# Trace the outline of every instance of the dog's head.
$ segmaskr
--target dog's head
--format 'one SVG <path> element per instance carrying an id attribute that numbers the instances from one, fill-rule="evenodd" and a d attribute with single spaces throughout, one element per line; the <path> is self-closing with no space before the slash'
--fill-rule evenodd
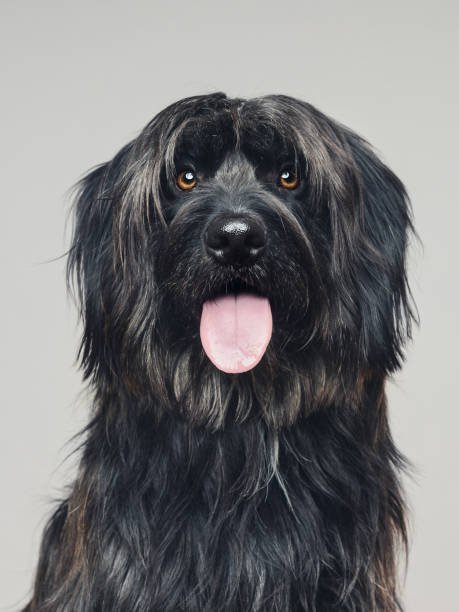
<path id="1" fill-rule="evenodd" d="M 109 161 L 82 178 L 76 192 L 74 237 L 69 258 L 69 277 L 76 276 L 85 327 L 81 355 L 86 375 L 108 390 L 121 386 L 139 397 L 155 398 L 160 405 L 184 412 L 197 421 L 220 425 L 230 411 L 240 420 L 257 410 L 276 426 L 292 422 L 300 412 L 338 401 L 353 401 L 365 378 L 389 374 L 401 364 L 403 343 L 409 334 L 412 316 L 405 267 L 407 234 L 411 228 L 409 206 L 403 185 L 359 136 L 300 100 L 277 95 L 247 100 L 231 99 L 220 93 L 184 99 L 161 111 L 136 138 Z"/>

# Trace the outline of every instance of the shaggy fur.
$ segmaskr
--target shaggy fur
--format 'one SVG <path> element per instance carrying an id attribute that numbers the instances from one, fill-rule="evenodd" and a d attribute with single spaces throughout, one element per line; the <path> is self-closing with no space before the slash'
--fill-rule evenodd
<path id="1" fill-rule="evenodd" d="M 93 418 L 85 430 L 79 472 L 69 494 L 50 519 L 43 540 L 33 595 L 26 612 L 301 612 L 393 612 L 401 609 L 397 586 L 397 552 L 406 545 L 405 513 L 399 478 L 405 462 L 393 444 L 388 424 L 384 387 L 386 378 L 400 367 L 414 314 L 406 278 L 405 255 L 411 223 L 405 187 L 362 138 L 303 102 L 280 94 L 242 101 L 219 93 L 183 99 L 162 111 L 110 161 L 89 172 L 76 188 L 74 236 L 68 259 L 68 281 L 74 280 L 85 328 L 79 357 L 94 393 Z M 202 303 L 220 293 L 247 290 L 269 297 L 274 321 L 273 337 L 261 362 L 250 372 L 234 375 L 219 371 L 204 354 L 198 333 Z M 204 229 L 219 212 L 257 217 L 266 229 L 267 245 L 260 258 L 248 265 L 220 265 L 203 248 Z M 198 175 L 198 184 L 187 192 L 177 188 L 177 174 L 188 167 Z M 283 189 L 278 180 L 284 168 L 295 170 L 300 182 L 295 189 Z"/>

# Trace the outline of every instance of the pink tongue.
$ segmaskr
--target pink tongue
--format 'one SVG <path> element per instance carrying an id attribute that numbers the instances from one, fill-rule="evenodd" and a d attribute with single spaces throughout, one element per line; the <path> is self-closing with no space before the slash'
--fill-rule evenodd
<path id="1" fill-rule="evenodd" d="M 272 330 L 272 315 L 268 299 L 252 294 L 229 294 L 204 303 L 201 319 L 200 328 L 201 341 L 206 354 L 218 369 L 228 373 L 240 373 L 252 369 L 261 359 L 271 338 Z"/>

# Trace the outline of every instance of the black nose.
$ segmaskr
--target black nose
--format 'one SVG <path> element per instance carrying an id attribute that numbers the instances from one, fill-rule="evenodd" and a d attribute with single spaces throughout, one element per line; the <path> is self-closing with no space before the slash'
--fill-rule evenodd
<path id="1" fill-rule="evenodd" d="M 217 261 L 222 264 L 249 265 L 255 262 L 264 249 L 266 242 L 266 230 L 262 223 L 254 218 L 249 216 L 219 215 L 210 222 L 205 232 L 204 239 L 207 252 Z"/>

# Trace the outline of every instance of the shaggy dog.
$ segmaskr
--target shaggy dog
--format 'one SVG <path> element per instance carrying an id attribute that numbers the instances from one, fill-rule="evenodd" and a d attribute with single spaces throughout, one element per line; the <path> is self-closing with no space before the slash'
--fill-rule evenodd
<path id="1" fill-rule="evenodd" d="M 406 463 L 393 444 L 388 424 L 384 387 L 386 378 L 400 367 L 414 314 L 406 276 L 406 245 L 412 229 L 409 204 L 403 185 L 362 138 L 302 101 L 278 94 L 243 101 L 218 93 L 184 99 L 163 110 L 117 156 L 88 173 L 76 187 L 73 243 L 68 258 L 68 278 L 80 301 L 84 330 L 80 353 L 81 365 L 93 391 L 93 416 L 85 431 L 78 474 L 69 493 L 49 521 L 43 539 L 34 590 L 27 612 L 301 612 L 392 612 L 401 608 L 397 585 L 397 554 L 406 547 L 405 512 L 399 477 Z"/>

